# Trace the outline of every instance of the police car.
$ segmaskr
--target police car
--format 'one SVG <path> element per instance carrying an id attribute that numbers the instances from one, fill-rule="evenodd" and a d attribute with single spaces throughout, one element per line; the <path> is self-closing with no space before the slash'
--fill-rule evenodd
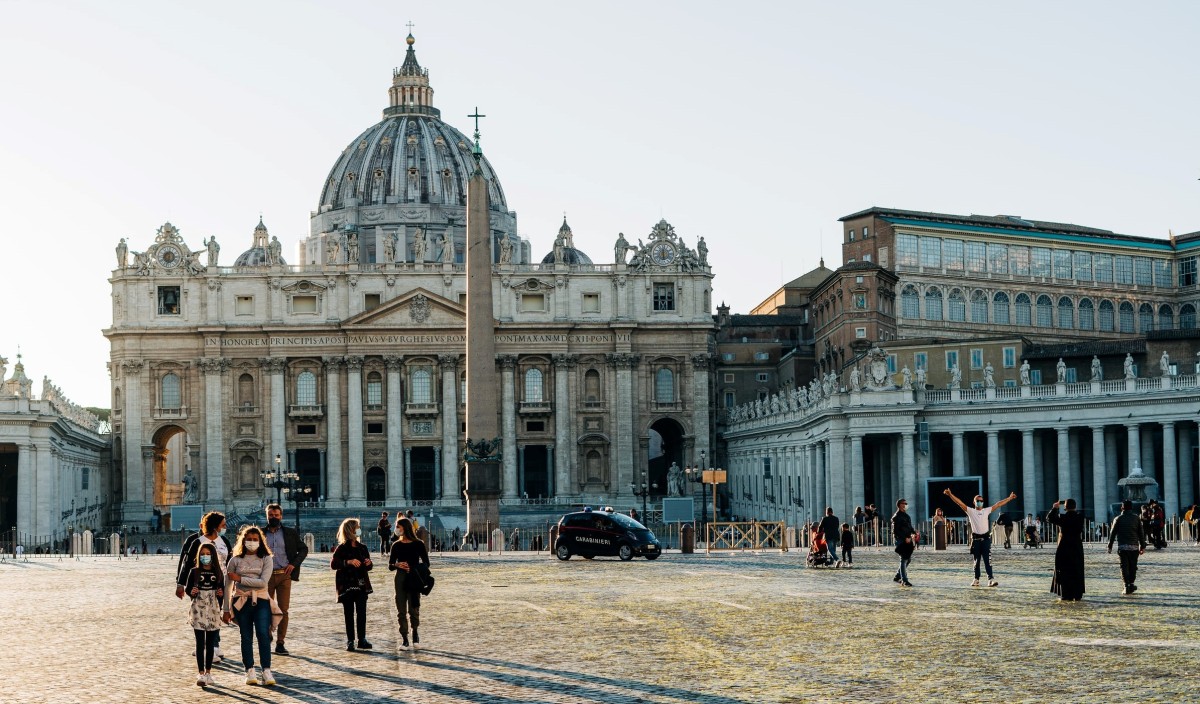
<path id="1" fill-rule="evenodd" d="M 656 559 L 662 552 L 661 544 L 650 530 L 632 518 L 615 512 L 610 506 L 596 511 L 587 506 L 583 511 L 567 514 L 561 518 L 558 524 L 558 535 L 554 549 L 559 560 L 569 560 L 574 554 L 589 559 L 598 556 L 617 556 L 623 561 L 628 561 L 637 556 L 643 556 L 650 560 Z"/>

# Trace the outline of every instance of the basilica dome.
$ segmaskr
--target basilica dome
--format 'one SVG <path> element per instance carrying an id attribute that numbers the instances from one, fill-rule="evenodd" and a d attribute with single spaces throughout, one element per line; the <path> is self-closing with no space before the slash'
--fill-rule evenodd
<path id="1" fill-rule="evenodd" d="M 573 233 L 564 215 L 563 223 L 555 240 L 553 249 L 543 257 L 541 264 L 555 264 L 556 260 L 562 263 L 572 265 L 593 265 L 591 258 L 582 251 L 574 248 Z"/>
<path id="2" fill-rule="evenodd" d="M 240 267 L 253 266 L 271 266 L 271 244 L 268 239 L 269 235 L 268 231 L 261 217 L 254 231 L 251 248 L 242 253 L 235 261 L 234 266 Z M 287 264 L 280 256 L 278 264 Z"/>

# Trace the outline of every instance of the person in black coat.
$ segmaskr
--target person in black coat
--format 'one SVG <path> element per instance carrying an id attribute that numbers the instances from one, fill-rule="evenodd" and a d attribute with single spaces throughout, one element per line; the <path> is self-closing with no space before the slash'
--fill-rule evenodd
<path id="1" fill-rule="evenodd" d="M 1085 591 L 1083 535 L 1084 529 L 1084 517 L 1076 510 L 1077 506 L 1075 499 L 1067 499 L 1063 501 L 1055 501 L 1045 520 L 1058 526 L 1059 532 L 1058 546 L 1055 555 L 1055 570 L 1050 590 L 1059 595 L 1060 601 L 1080 601 Z M 1064 512 L 1060 514 L 1057 509 L 1064 505 Z"/>
<path id="2" fill-rule="evenodd" d="M 406 517 L 397 520 L 396 529 L 397 540 L 392 543 L 388 567 L 396 572 L 394 582 L 399 631 L 402 638 L 401 649 L 406 650 L 410 647 L 409 636 L 411 625 L 412 647 L 416 648 L 420 641 L 418 628 L 420 624 L 420 599 L 429 567 L 429 556 L 425 545 L 418 540 L 411 523 Z"/>
<path id="3" fill-rule="evenodd" d="M 348 518 L 341 523 L 338 533 L 338 543 L 332 555 L 330 566 L 335 572 L 335 586 L 338 602 L 343 605 L 348 651 L 355 651 L 355 625 L 357 624 L 357 648 L 365 650 L 373 648 L 365 637 L 367 599 L 372 590 L 368 572 L 373 568 L 369 548 L 361 542 L 361 527 L 358 519 Z"/>
<path id="4" fill-rule="evenodd" d="M 893 580 L 906 587 L 913 587 L 908 578 L 908 567 L 918 539 L 917 533 L 907 512 L 908 502 L 904 499 L 899 499 L 896 504 L 897 510 L 890 520 L 895 543 L 895 551 L 900 557 L 899 567 Z"/>

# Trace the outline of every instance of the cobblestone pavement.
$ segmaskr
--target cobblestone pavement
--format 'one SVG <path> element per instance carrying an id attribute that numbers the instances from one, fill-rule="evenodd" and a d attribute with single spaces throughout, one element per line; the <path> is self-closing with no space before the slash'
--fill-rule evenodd
<path id="1" fill-rule="evenodd" d="M 378 568 L 368 609 L 373 653 L 346 653 L 327 557 L 311 557 L 293 594 L 288 657 L 275 657 L 276 688 L 244 686 L 235 629 L 224 630 L 224 650 L 233 657 L 215 669 L 217 686 L 206 691 L 194 686 L 193 643 L 183 604 L 172 596 L 173 556 L 147 556 L 140 560 L 101 558 L 0 563 L 0 702 L 416 702 L 427 704 L 462 702 L 630 702 L 732 704 L 744 702 L 1193 701 L 1198 685 L 1200 603 L 1194 588 L 1200 548 L 1174 546 L 1143 557 L 1137 596 L 1122 597 L 1117 557 L 1089 547 L 1086 598 L 1081 604 L 1061 604 L 1047 591 L 1054 549 L 995 551 L 999 588 L 970 588 L 970 560 L 961 547 L 944 553 L 918 551 L 911 573 L 916 589 L 900 589 L 892 582 L 893 556 L 889 549 L 857 549 L 854 570 L 806 570 L 802 552 L 710 556 L 669 554 L 654 562 L 573 559 L 565 564 L 543 554 L 433 556 L 437 588 L 422 604 L 422 650 L 398 652 L 390 573 Z"/>

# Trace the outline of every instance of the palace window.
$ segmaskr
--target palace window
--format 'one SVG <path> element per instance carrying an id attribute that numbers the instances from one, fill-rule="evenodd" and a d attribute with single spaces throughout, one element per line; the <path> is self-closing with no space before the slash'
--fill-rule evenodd
<path id="1" fill-rule="evenodd" d="M 1092 255 L 1087 252 L 1078 252 L 1077 250 L 1074 254 L 1075 279 L 1082 281 L 1091 281 L 1093 277 L 1092 274 Z"/>
<path id="2" fill-rule="evenodd" d="M 982 242 L 973 242 L 969 241 L 965 243 L 965 255 L 966 271 L 977 273 L 982 273 L 986 271 L 986 245 Z"/>
<path id="3" fill-rule="evenodd" d="M 890 374 L 895 374 L 897 371 L 897 356 L 894 354 L 889 354 L 887 357 L 887 369 Z"/>
<path id="4" fill-rule="evenodd" d="M 909 319 L 916 319 L 920 317 L 919 308 L 919 295 L 915 287 L 911 285 L 906 285 L 901 293 L 901 303 L 902 317 Z"/>
<path id="5" fill-rule="evenodd" d="M 158 310 L 158 315 L 180 315 L 180 302 L 181 298 L 179 286 L 159 286 L 157 290 Z"/>
<path id="6" fill-rule="evenodd" d="M 1040 327 L 1052 327 L 1053 323 L 1053 305 L 1050 296 L 1042 295 L 1037 298 L 1037 325 Z"/>
<path id="7" fill-rule="evenodd" d="M 1147 257 L 1134 257 L 1134 263 L 1135 283 L 1139 286 L 1153 286 L 1152 264 L 1151 260 Z"/>
<path id="8" fill-rule="evenodd" d="M 855 337 L 858 339 L 865 339 L 867 336 L 867 329 L 864 327 L 855 327 Z"/>
<path id="9" fill-rule="evenodd" d="M 1099 304 L 1099 313 L 1098 317 L 1099 327 L 1101 331 L 1111 332 L 1115 330 L 1115 320 L 1114 307 L 1112 301 L 1104 300 Z"/>
<path id="10" fill-rule="evenodd" d="M 1138 315 L 1139 319 L 1138 323 L 1140 331 L 1144 333 L 1154 330 L 1154 312 L 1153 307 L 1149 304 L 1145 303 L 1139 306 Z"/>
<path id="11" fill-rule="evenodd" d="M 855 241 L 856 232 L 854 227 L 848 230 L 848 241 L 851 242 Z"/>
<path id="12" fill-rule="evenodd" d="M 658 403 L 671 403 L 675 401 L 674 393 L 673 374 L 670 369 L 664 367 L 657 370 L 655 381 L 655 401 Z"/>
<path id="13" fill-rule="evenodd" d="M 1011 346 L 1002 348 L 1002 364 L 1004 368 L 1013 368 L 1017 365 L 1015 364 L 1016 356 L 1016 348 Z"/>
<path id="14" fill-rule="evenodd" d="M 525 378 L 525 393 L 524 400 L 528 403 L 543 403 L 544 395 L 543 372 L 537 368 L 531 368 L 526 371 Z"/>
<path id="15" fill-rule="evenodd" d="M 1125 255 L 1117 255 L 1114 259 L 1116 284 L 1132 284 L 1134 280 L 1133 275 L 1133 262 L 1132 257 Z"/>
<path id="16" fill-rule="evenodd" d="M 983 352 L 982 348 L 972 348 L 970 351 L 970 361 L 971 369 L 982 369 L 984 365 Z"/>
<path id="17" fill-rule="evenodd" d="M 950 239 L 943 240 L 943 251 L 946 269 L 960 271 L 964 269 L 964 250 L 962 240 Z"/>
<path id="18" fill-rule="evenodd" d="M 1134 312 L 1132 304 L 1128 302 L 1121 302 L 1119 310 L 1120 332 L 1125 333 L 1134 333 Z"/>
<path id="19" fill-rule="evenodd" d="M 315 406 L 317 403 L 317 397 L 316 376 L 311 372 L 307 371 L 303 371 L 296 377 L 296 405 L 301 406 Z"/>
<path id="20" fill-rule="evenodd" d="M 725 408 L 732 408 L 736 406 L 736 402 L 735 392 L 731 391 L 724 391 L 724 404 Z"/>
<path id="21" fill-rule="evenodd" d="M 1159 311 L 1158 329 L 1163 330 L 1170 330 L 1174 329 L 1174 316 L 1171 306 L 1165 304 L 1160 306 Z"/>
<path id="22" fill-rule="evenodd" d="M 83 467 L 81 471 L 81 491 L 89 491 L 90 475 L 90 467 Z"/>
<path id="23" fill-rule="evenodd" d="M 986 294 L 983 291 L 977 290 L 972 294 L 971 303 L 971 321 L 974 323 L 988 323 L 988 302 Z"/>
<path id="24" fill-rule="evenodd" d="M 960 290 L 955 289 L 949 292 L 948 301 L 948 319 L 953 322 L 964 322 L 966 318 L 966 303 L 964 295 Z"/>
<path id="25" fill-rule="evenodd" d="M 951 370 L 958 365 L 958 351 L 946 351 L 945 354 L 946 369 Z"/>
<path id="26" fill-rule="evenodd" d="M 1155 285 L 1162 287 L 1167 287 L 1172 286 L 1174 281 L 1172 273 L 1173 267 L 1171 259 L 1160 258 L 1153 260 Z"/>
<path id="27" fill-rule="evenodd" d="M 413 371 L 411 375 L 410 402 L 414 404 L 429 404 L 433 403 L 432 383 L 432 375 L 430 370 L 425 368 L 420 368 Z"/>
<path id="28" fill-rule="evenodd" d="M 1093 330 L 1095 325 L 1094 305 L 1090 299 L 1085 298 L 1080 301 L 1078 310 L 1079 318 L 1079 330 Z"/>
<path id="29" fill-rule="evenodd" d="M 919 261 L 918 256 L 918 239 L 915 235 L 901 234 L 897 234 L 896 241 L 897 265 L 904 266 L 917 266 Z"/>
<path id="30" fill-rule="evenodd" d="M 920 237 L 921 267 L 937 268 L 941 268 L 941 239 L 934 237 Z"/>
<path id="31" fill-rule="evenodd" d="M 999 292 L 995 294 L 993 301 L 993 316 L 995 324 L 1006 325 L 1010 323 L 1010 313 L 1009 298 L 1007 294 L 1003 292 Z"/>
<path id="32" fill-rule="evenodd" d="M 928 371 L 928 354 L 924 352 L 919 352 L 914 354 L 914 367 L 917 369 L 923 369 Z"/>
<path id="33" fill-rule="evenodd" d="M 1037 277 L 1049 277 L 1051 274 L 1051 250 L 1047 248 L 1037 247 L 1031 248 L 1031 260 L 1030 275 Z"/>
<path id="34" fill-rule="evenodd" d="M 1009 254 L 1011 273 L 1016 275 L 1027 276 L 1030 274 L 1030 252 L 1028 247 L 1022 246 L 1011 246 L 1009 249 Z"/>
<path id="35" fill-rule="evenodd" d="M 1093 268 L 1095 281 L 1099 283 L 1112 283 L 1114 279 L 1113 276 L 1113 256 L 1110 254 L 1097 253 L 1093 255 Z"/>
<path id="36" fill-rule="evenodd" d="M 1009 264 L 1008 249 L 1006 245 L 1000 244 L 987 244 L 988 262 L 988 271 L 995 274 L 1007 274 L 1009 270 Z"/>
<path id="37" fill-rule="evenodd" d="M 941 292 L 937 287 L 930 287 L 926 292 L 925 300 L 926 314 L 926 319 L 930 320 L 939 321 L 943 319 L 943 300 Z"/>
<path id="38" fill-rule="evenodd" d="M 1058 303 L 1058 327 L 1062 329 L 1074 329 L 1074 305 L 1070 298 L 1066 297 L 1061 297 Z"/>
<path id="39" fill-rule="evenodd" d="M 382 398 L 383 387 L 382 376 L 377 372 L 370 372 L 367 377 L 366 395 L 367 397 L 366 401 L 368 407 L 381 408 L 383 403 Z"/>
<path id="40" fill-rule="evenodd" d="M 1180 260 L 1179 271 L 1179 286 L 1183 287 L 1196 285 L 1197 281 L 1197 273 L 1196 256 L 1185 257 Z"/>
<path id="41" fill-rule="evenodd" d="M 1029 326 L 1032 324 L 1031 320 L 1031 304 L 1030 297 L 1026 294 L 1022 293 L 1017 295 L 1015 302 L 1015 318 L 1017 326 Z"/>
<path id="42" fill-rule="evenodd" d="M 1053 250 L 1054 274 L 1054 278 L 1068 280 L 1073 278 L 1072 263 L 1072 252 L 1068 250 Z"/>
<path id="43" fill-rule="evenodd" d="M 675 288 L 673 283 L 655 283 L 653 289 L 653 311 L 675 311 Z"/>
<path id="44" fill-rule="evenodd" d="M 1195 307 L 1191 304 L 1186 304 L 1181 307 L 1179 315 L 1179 328 L 1185 330 L 1196 329 L 1196 312 Z"/>
<path id="45" fill-rule="evenodd" d="M 160 395 L 160 407 L 163 409 L 177 409 L 181 408 L 181 382 L 179 377 L 173 373 L 167 373 L 161 378 Z"/>
<path id="46" fill-rule="evenodd" d="M 1032 385 L 1042 385 L 1042 375 L 1041 370 L 1034 369 L 1030 371 L 1030 379 Z"/>

